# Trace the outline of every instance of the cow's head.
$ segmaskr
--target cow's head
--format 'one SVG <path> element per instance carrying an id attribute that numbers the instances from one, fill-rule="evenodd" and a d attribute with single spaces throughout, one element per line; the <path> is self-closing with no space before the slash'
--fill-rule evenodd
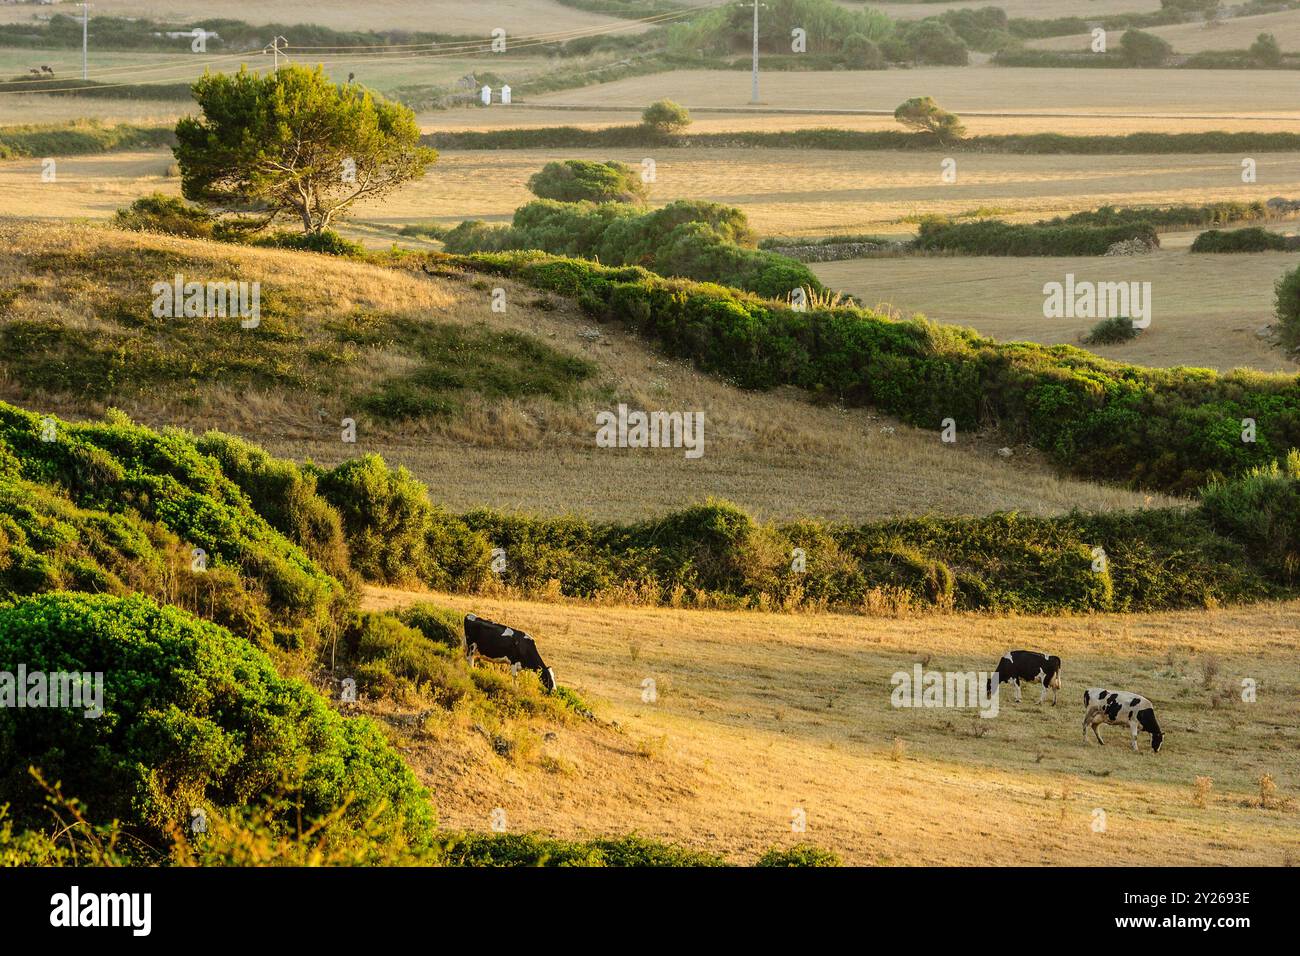
<path id="1" fill-rule="evenodd" d="M 521 640 L 522 664 L 527 667 L 538 672 L 541 682 L 548 693 L 554 691 L 556 683 L 552 670 L 546 665 L 539 652 L 535 640 L 530 636 L 524 635 Z"/>
<path id="2" fill-rule="evenodd" d="M 1159 753 L 1162 743 L 1164 734 L 1157 730 L 1152 735 L 1152 748 L 1154 753 Z"/>

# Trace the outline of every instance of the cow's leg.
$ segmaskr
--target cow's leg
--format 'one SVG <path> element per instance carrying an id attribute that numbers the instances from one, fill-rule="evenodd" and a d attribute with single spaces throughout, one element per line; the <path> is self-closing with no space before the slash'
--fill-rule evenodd
<path id="1" fill-rule="evenodd" d="M 477 644 L 468 644 L 466 651 L 466 660 L 468 668 L 472 668 L 475 666 L 477 650 Z"/>
<path id="2" fill-rule="evenodd" d="M 1014 681 L 1016 694 L 1015 701 L 1019 705 L 1022 701 L 1021 690 L 1021 683 L 1019 678 L 1015 678 Z"/>
<path id="3" fill-rule="evenodd" d="M 1045 679 L 1042 684 L 1042 688 L 1041 690 L 1039 704 L 1044 703 L 1048 689 L 1047 682 Z"/>
<path id="4" fill-rule="evenodd" d="M 1102 722 L 1101 715 L 1099 714 L 1092 720 L 1092 728 L 1095 736 L 1099 744 L 1104 745 L 1104 741 L 1099 734 L 1099 727 Z"/>
<path id="5" fill-rule="evenodd" d="M 1135 716 L 1130 718 L 1129 724 L 1131 733 L 1131 742 L 1133 751 L 1137 753 L 1138 747 L 1138 743 L 1137 742 L 1140 728 Z"/>
<path id="6" fill-rule="evenodd" d="M 1057 706 L 1057 698 L 1059 691 L 1059 685 L 1055 683 L 1053 685 L 1053 706 Z"/>

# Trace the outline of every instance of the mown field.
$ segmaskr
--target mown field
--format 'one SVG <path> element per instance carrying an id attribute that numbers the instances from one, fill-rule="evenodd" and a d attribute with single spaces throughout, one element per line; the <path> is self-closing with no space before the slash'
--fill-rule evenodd
<path id="1" fill-rule="evenodd" d="M 403 743 L 418 774 L 438 791 L 441 817 L 456 826 L 486 831 L 488 807 L 504 807 L 512 828 L 537 828 L 567 836 L 632 830 L 750 859 L 767 846 L 806 839 L 839 852 L 848 863 L 895 865 L 1150 865 L 1294 865 L 1300 862 L 1295 791 L 1300 782 L 1295 695 L 1300 689 L 1300 605 L 1291 603 L 1193 613 L 1065 618 L 919 617 L 896 619 L 567 606 L 441 595 L 442 604 L 528 629 L 558 676 L 598 702 L 597 717 L 618 723 L 619 733 L 561 729 L 553 740 L 537 741 L 534 767 L 509 766 L 476 737 L 454 741 L 452 728 L 435 722 Z M 982 719 L 972 711 L 892 709 L 890 676 L 921 661 L 932 670 L 988 670 L 1006 650 L 1022 646 L 1058 653 L 1064 662 L 1059 706 L 1037 706 L 1038 688 L 1027 688 L 1018 707 L 1008 690 L 999 717 Z M 1154 700 L 1166 738 L 1160 755 L 1144 735 L 1133 754 L 1123 728 L 1102 729 L 1106 747 L 1081 743 L 1082 689 L 1103 684 L 1142 693 Z M 397 608 L 424 596 L 372 588 L 365 601 L 373 609 Z M 1279 788 L 1271 807 L 1257 805 L 1265 773 Z M 1259 682 L 1255 704 L 1240 700 L 1242 678 Z M 1203 808 L 1195 802 L 1197 777 L 1213 780 Z M 807 813 L 807 834 L 790 832 L 795 808 Z M 657 703 L 641 701 L 645 679 L 656 682 Z M 1094 833 L 1095 810 L 1104 810 L 1106 830 Z"/>

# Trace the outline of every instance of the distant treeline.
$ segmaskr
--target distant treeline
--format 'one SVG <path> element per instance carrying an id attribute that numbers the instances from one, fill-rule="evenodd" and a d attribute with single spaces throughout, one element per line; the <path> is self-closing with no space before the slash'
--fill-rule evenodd
<path id="1" fill-rule="evenodd" d="M 847 151 L 904 150 L 1042 155 L 1059 154 L 1109 155 L 1130 154 L 1234 153 L 1300 151 L 1300 132 L 1233 132 L 1217 131 L 1186 133 L 1141 132 L 1115 136 L 1044 133 L 977 135 L 944 143 L 931 134 L 892 130 L 870 131 L 829 128 L 799 130 L 661 134 L 640 124 L 590 129 L 568 126 L 472 131 L 444 131 L 427 134 L 422 141 L 440 150 L 657 147 L 664 148 L 738 147 L 843 150 Z"/>

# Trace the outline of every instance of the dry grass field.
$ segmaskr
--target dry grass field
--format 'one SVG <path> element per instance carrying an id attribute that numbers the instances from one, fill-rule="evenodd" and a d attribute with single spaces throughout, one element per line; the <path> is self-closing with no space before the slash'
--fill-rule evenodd
<path id="1" fill-rule="evenodd" d="M 709 148 L 661 151 L 655 155 L 657 174 L 650 196 L 657 205 L 679 199 L 703 199 L 740 206 L 760 234 L 797 236 L 869 231 L 901 233 L 915 230 L 903 218 L 926 214 L 952 214 L 983 208 L 1009 219 L 1032 220 L 1100 206 L 1182 203 L 1300 197 L 1300 153 L 1271 153 L 1258 156 L 1258 183 L 1242 185 L 1238 157 L 1217 155 L 1023 156 L 996 154 L 959 156 L 957 184 L 940 184 L 939 153 Z M 543 150 L 445 151 L 425 179 L 409 184 L 380 204 L 358 206 L 352 224 L 373 231 L 385 245 L 392 240 L 392 230 L 413 221 L 434 219 L 452 224 L 470 218 L 505 220 L 533 196 L 526 188 L 527 179 L 549 161 L 569 158 L 621 160 L 639 166 L 645 150 Z M 0 214 L 103 218 L 142 195 L 156 190 L 179 195 L 179 181 L 165 175 L 173 160 L 167 149 L 70 158 L 59 161 L 57 183 L 41 184 L 39 159 L 0 161 Z"/>
<path id="2" fill-rule="evenodd" d="M 1255 333 L 1274 320 L 1274 282 L 1297 265 L 1295 254 L 1276 252 L 1242 255 L 1192 254 L 1174 246 L 1184 236 L 1152 255 L 1115 258 L 1021 258 L 993 257 L 887 258 L 815 264 L 814 271 L 828 285 L 857 295 L 867 303 L 882 303 L 908 314 L 920 311 L 935 321 L 970 327 L 995 339 L 1076 344 L 1096 319 L 1047 319 L 1042 314 L 1045 282 L 1064 282 L 1068 272 L 1081 281 L 1151 282 L 1152 323 L 1135 341 L 1118 345 L 1088 347 L 1105 358 L 1151 366 L 1197 365 L 1227 371 L 1238 366 L 1293 374 L 1300 370 L 1294 362 Z"/>
<path id="3" fill-rule="evenodd" d="M 1211 50 L 1243 50 L 1248 48 L 1262 32 L 1273 34 L 1284 52 L 1296 52 L 1300 47 L 1300 10 L 1291 10 L 1254 16 L 1225 19 L 1211 26 L 1199 22 L 1148 28 L 1150 32 L 1167 40 L 1177 53 L 1188 54 Z M 1026 45 L 1034 48 L 1068 50 L 1088 50 L 1091 36 L 1069 36 L 1032 41 Z M 1117 41 L 1120 34 L 1117 30 L 1112 39 Z M 1246 88 L 1243 83 L 1243 96 Z"/>
<path id="4" fill-rule="evenodd" d="M 1300 864 L 1300 760 L 1296 696 L 1300 691 L 1300 603 L 1157 615 L 1049 618 L 796 616 L 547 604 L 436 594 L 442 605 L 508 622 L 534 635 L 560 681 L 595 701 L 602 727 L 555 727 L 553 740 L 523 732 L 516 739 L 526 758 L 499 758 L 454 712 L 401 739 L 407 758 L 433 791 L 440 818 L 446 825 L 487 830 L 491 808 L 504 808 L 510 830 L 577 836 L 633 831 L 751 860 L 768 847 L 806 840 L 836 850 L 849 863 L 896 865 Z M 998 716 L 985 719 L 972 710 L 891 708 L 891 675 L 921 662 L 931 671 L 989 670 L 1007 648 L 1039 648 L 1064 658 L 1059 706 L 1037 705 L 1038 688 L 1026 687 L 1020 706 L 1006 690 Z M 1157 756 L 1145 734 L 1133 754 L 1124 728 L 1102 728 L 1108 746 L 1081 743 L 1082 689 L 1103 684 L 1151 697 L 1167 739 Z M 371 609 L 397 608 L 427 596 L 375 589 L 365 599 Z M 1241 701 L 1242 678 L 1258 681 L 1257 702 Z M 806 813 L 807 833 L 790 832 L 795 810 Z M 645 678 L 656 683 L 657 703 L 641 701 Z M 1261 778 L 1268 774 L 1275 791 L 1261 807 Z M 1200 807 L 1195 781 L 1212 780 Z M 1093 831 L 1098 808 L 1105 814 L 1105 832 Z M 1033 839 L 1006 840 L 1006 833 L 1035 834 Z"/>
<path id="5" fill-rule="evenodd" d="M 930 95 L 946 108 L 961 114 L 974 112 L 1076 114 L 1120 113 L 1133 117 L 1220 114 L 1224 119 L 1270 116 L 1294 119 L 1300 116 L 1290 72 L 1277 70 L 1249 71 L 1181 70 L 1174 74 L 1159 70 L 1095 69 L 1034 69 L 977 67 L 926 67 L 875 72 L 770 72 L 762 76 L 761 98 L 765 106 L 814 109 L 871 109 L 891 111 L 910 96 Z M 683 70 L 552 93 L 529 99 L 534 102 L 594 106 L 643 106 L 666 96 L 688 107 L 739 107 L 750 103 L 750 74 L 746 71 Z M 1143 123 L 1127 128 L 1122 123 L 1114 132 L 1146 128 Z"/>
<path id="6" fill-rule="evenodd" d="M 106 335 L 115 334 L 112 322 L 93 318 L 126 281 L 145 289 L 160 276 L 140 274 L 132 262 L 144 251 L 167 251 L 186 274 L 199 275 L 235 263 L 244 281 L 261 281 L 265 296 L 289 289 L 304 297 L 312 324 L 358 310 L 372 310 L 528 333 L 565 352 L 587 357 L 599 365 L 597 380 L 573 403 L 544 399 L 470 402 L 459 417 L 383 427 L 342 403 L 286 390 L 233 393 L 213 386 L 199 403 L 182 401 L 160 389 L 116 404 L 147 425 L 221 429 L 257 441 L 280 455 L 330 464 L 372 450 L 429 483 L 435 499 L 459 511 L 483 506 L 545 514 L 576 513 L 609 520 L 652 516 L 713 496 L 731 500 L 764 519 L 818 516 L 849 521 L 921 512 L 952 514 L 1008 510 L 1050 513 L 1163 505 L 1168 499 L 1059 478 L 1028 448 L 1009 460 L 998 456 L 996 435 L 945 446 L 936 431 L 913 429 L 863 410 L 814 405 L 799 392 L 746 393 L 660 356 L 637 338 L 609 327 L 596 332 L 573 304 L 549 298 L 538 307 L 538 294 L 506 282 L 508 313 L 492 313 L 488 284 L 445 281 L 311 256 L 125 233 L 94 227 L 52 227 L 8 220 L 0 225 L 0 289 L 21 288 L 0 322 L 53 317 L 76 328 L 99 321 Z M 678 450 L 634 451 L 595 448 L 595 413 L 622 401 L 634 408 L 702 410 L 707 420 L 704 457 L 690 461 Z M 30 394 L 4 365 L 17 357 L 0 357 L 0 398 L 73 416 L 102 414 L 103 405 L 76 395 Z M 59 251 L 81 256 L 82 267 L 34 280 L 27 261 Z M 376 375 L 403 360 L 377 351 L 363 363 L 364 375 Z M 342 444 L 335 422 L 351 415 L 360 423 L 356 444 Z M 96 273 L 114 275 L 112 290 Z"/>

